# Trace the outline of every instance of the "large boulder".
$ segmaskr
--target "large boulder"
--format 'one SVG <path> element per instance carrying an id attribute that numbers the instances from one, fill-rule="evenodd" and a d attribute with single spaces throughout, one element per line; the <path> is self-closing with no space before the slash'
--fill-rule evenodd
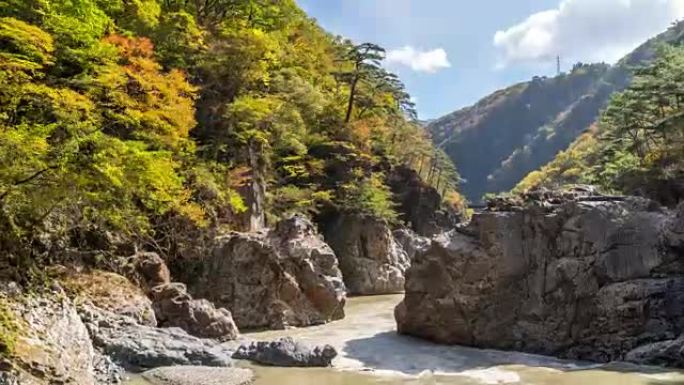
<path id="1" fill-rule="evenodd" d="M 202 338 L 214 338 L 223 341 L 237 339 L 239 332 L 233 320 L 231 312 L 224 308 L 216 308 L 214 304 L 205 299 L 195 299 L 188 292 L 185 284 L 171 281 L 171 275 L 166 263 L 158 254 L 151 252 L 140 252 L 131 257 L 134 270 L 133 274 L 147 290 L 159 327 L 179 327 L 194 336 Z M 100 307 L 98 303 L 94 303 Z"/>
<path id="2" fill-rule="evenodd" d="M 209 300 L 220 306 L 230 309 L 239 328 L 279 328 L 315 325 L 342 318 L 346 295 L 346 291 L 334 252 L 323 240 L 309 220 L 302 216 L 294 216 L 279 223 L 271 230 L 253 233 L 234 233 L 218 238 L 211 253 L 196 264 L 193 270 L 194 278 L 190 288 L 195 295 Z"/>
<path id="3" fill-rule="evenodd" d="M 79 305 L 78 311 L 92 339 L 94 346 L 110 357 L 120 365 L 130 370 L 138 370 L 177 365 L 185 366 L 192 365 L 219 367 L 232 367 L 232 359 L 233 349 L 213 339 L 201 339 L 190 335 L 180 328 L 157 328 L 139 324 L 132 318 L 118 315 L 96 307 L 88 303 Z"/>
<path id="4" fill-rule="evenodd" d="M 385 221 L 372 216 L 347 213 L 339 213 L 330 223 L 326 225 L 325 234 L 326 239 L 337 255 L 344 280 L 350 294 L 359 295 L 372 295 L 404 292 L 404 274 L 410 263 L 409 257 L 401 246 L 395 239 L 389 226 Z"/>
<path id="5" fill-rule="evenodd" d="M 229 310 L 222 308 L 217 308 L 209 301 L 202 299 L 196 300 L 188 293 L 185 285 L 181 283 L 170 283 L 154 287 L 151 291 L 151 296 L 154 301 L 155 314 L 161 327 L 178 327 L 186 331 L 191 335 L 203 338 L 215 338 L 223 341 L 236 339 L 240 335 Z"/>
<path id="6" fill-rule="evenodd" d="M 296 341 L 290 337 L 285 337 L 275 341 L 259 341 L 241 345 L 234 354 L 232 358 L 250 360 L 263 365 L 286 367 L 326 367 L 330 366 L 332 361 L 337 355 L 335 348 L 329 345 L 319 346 L 310 346 Z"/>
<path id="7" fill-rule="evenodd" d="M 485 211 L 474 215 L 471 223 L 435 239 L 427 251 L 417 256 L 407 274 L 405 299 L 395 311 L 399 332 L 444 343 L 515 350 L 597 361 L 629 359 L 635 362 L 681 364 L 681 358 L 663 359 L 663 352 L 675 351 L 684 328 L 683 206 L 676 212 L 669 212 L 644 199 L 588 197 L 557 198 L 525 204 L 520 207 Z"/>
<path id="8" fill-rule="evenodd" d="M 94 385 L 98 383 L 94 367 L 97 355 L 89 337 L 88 330 L 81 320 L 72 302 L 57 284 L 48 289 L 41 289 L 30 294 L 22 292 L 17 285 L 5 282 L 0 284 L 0 317 L 3 323 L 0 327 L 2 346 L 11 339 L 11 350 L 10 361 L 6 362 L 0 357 L 4 367 L 2 371 L 8 373 L 2 377 L 8 383 L 45 385 L 50 384 L 79 385 Z"/>

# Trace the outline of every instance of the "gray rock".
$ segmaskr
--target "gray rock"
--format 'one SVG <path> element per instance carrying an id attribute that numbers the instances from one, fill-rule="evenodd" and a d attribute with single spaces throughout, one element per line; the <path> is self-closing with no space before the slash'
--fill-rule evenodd
<path id="1" fill-rule="evenodd" d="M 234 233 L 218 238 L 212 253 L 198 263 L 191 290 L 197 297 L 206 298 L 219 306 L 231 309 L 234 320 L 240 328 L 273 328 L 280 329 L 290 326 L 302 326 L 315 325 L 342 318 L 344 314 L 343 308 L 346 300 L 346 291 L 334 252 L 322 239 L 311 222 L 303 216 L 295 216 L 277 224 L 273 230 L 256 233 Z"/>
<path id="2" fill-rule="evenodd" d="M 646 365 L 653 365 L 677 367 L 684 367 L 684 337 L 680 337 L 676 339 L 658 342 L 641 346 L 629 352 L 625 355 L 625 360 L 634 363 Z"/>
<path id="3" fill-rule="evenodd" d="M 190 335 L 180 328 L 156 328 L 138 324 L 133 319 L 120 316 L 85 304 L 79 307 L 80 314 L 87 326 L 95 345 L 119 364 L 129 369 L 146 369 L 166 366 L 183 365 L 194 365 L 218 367 L 228 367 L 232 365 L 231 357 L 233 350 L 215 340 L 201 339 Z"/>
<path id="4" fill-rule="evenodd" d="M 141 376 L 156 385 L 246 385 L 251 384 L 254 377 L 253 373 L 250 369 L 234 368 L 219 368 L 207 367 L 185 366 L 176 366 L 172 367 L 163 367 L 144 372 Z"/>
<path id="5" fill-rule="evenodd" d="M 17 374 L 7 371 L 6 372 L 0 371 L 0 385 L 19 385 L 19 378 Z"/>
<path id="6" fill-rule="evenodd" d="M 223 341 L 236 339 L 239 333 L 229 310 L 222 308 L 217 309 L 210 301 L 193 299 L 187 292 L 186 285 L 179 283 L 170 283 L 155 287 L 151 291 L 151 296 L 154 301 L 153 307 L 160 327 L 178 327 L 197 337 L 204 338 L 214 338 Z"/>
<path id="7" fill-rule="evenodd" d="M 58 284 L 54 283 L 51 288 L 27 294 L 13 288 L 7 292 L 0 290 L 0 301 L 14 320 L 10 321 L 21 326 L 16 337 L 15 354 L 10 358 L 9 367 L 16 369 L 2 380 L 10 384 L 14 382 L 21 384 L 43 384 L 48 383 L 90 385 L 96 384 L 93 362 L 96 355 L 85 325 L 81 321 L 73 304 Z M 13 285 L 2 285 L 7 289 Z M 30 373 L 23 369 L 30 368 Z"/>
<path id="8" fill-rule="evenodd" d="M 426 251 L 431 246 L 431 239 L 426 237 L 421 236 L 409 229 L 398 229 L 393 232 L 393 236 L 406 253 L 410 261 L 414 260 L 416 256 Z"/>
<path id="9" fill-rule="evenodd" d="M 504 208 L 475 214 L 471 223 L 434 239 L 429 249 L 417 256 L 407 274 L 405 300 L 394 310 L 399 332 L 444 343 L 522 351 L 602 362 L 648 356 L 644 351 L 673 353 L 675 344 L 658 342 L 674 340 L 684 332 L 684 268 L 679 239 L 682 212 L 668 212 L 643 199 L 574 198 L 570 196 L 540 205 L 529 204 L 510 210 Z M 675 355 L 670 361 L 658 357 L 650 362 L 675 363 L 682 359 Z"/>
<path id="10" fill-rule="evenodd" d="M 404 274 L 410 263 L 409 258 L 404 250 L 395 240 L 387 223 L 375 217 L 357 214 L 339 214 L 335 220 L 325 228 L 325 237 L 335 252 L 338 258 L 344 281 L 350 293 L 356 295 L 369 295 L 386 294 L 404 292 Z"/>
<path id="11" fill-rule="evenodd" d="M 296 341 L 289 337 L 285 337 L 278 340 L 269 342 L 265 341 L 253 342 L 241 345 L 234 354 L 232 358 L 250 360 L 264 365 L 286 367 L 326 367 L 330 366 L 332 361 L 337 355 L 335 348 L 329 345 L 319 346 L 310 346 Z"/>
<path id="12" fill-rule="evenodd" d="M 122 383 L 125 376 L 125 369 L 113 361 L 111 357 L 107 356 L 96 350 L 93 363 L 94 374 L 98 384 L 118 384 Z"/>

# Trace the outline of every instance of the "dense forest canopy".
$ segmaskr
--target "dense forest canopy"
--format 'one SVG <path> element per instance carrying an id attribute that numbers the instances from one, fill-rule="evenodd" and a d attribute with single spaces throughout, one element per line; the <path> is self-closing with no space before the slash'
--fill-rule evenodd
<path id="1" fill-rule="evenodd" d="M 20 255 L 20 246 L 32 242 L 40 231 L 67 232 L 95 226 L 115 231 L 167 250 L 173 247 L 167 236 L 170 231 L 223 226 L 240 227 L 240 215 L 249 207 L 239 192 L 257 177 L 267 185 L 266 212 L 272 220 L 294 211 L 314 213 L 323 206 L 363 211 L 392 220 L 398 216 L 384 174 L 394 166 L 410 166 L 454 204 L 463 204 L 456 190 L 459 175 L 447 157 L 436 149 L 415 120 L 415 109 L 401 81 L 382 67 L 384 49 L 371 43 L 357 44 L 325 32 L 290 0 L 0 0 L 0 137 L 0 248 Z"/>

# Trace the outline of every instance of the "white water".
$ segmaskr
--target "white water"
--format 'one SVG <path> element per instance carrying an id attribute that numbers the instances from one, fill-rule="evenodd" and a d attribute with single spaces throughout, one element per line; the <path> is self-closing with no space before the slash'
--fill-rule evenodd
<path id="1" fill-rule="evenodd" d="M 601 365 L 561 360 L 528 354 L 437 345 L 429 342 L 396 334 L 393 313 L 394 306 L 401 300 L 401 295 L 352 298 L 345 308 L 347 315 L 343 320 L 321 326 L 283 331 L 273 331 L 245 334 L 246 339 L 266 340 L 286 336 L 291 336 L 301 341 L 319 344 L 327 343 L 335 346 L 340 354 L 334 361 L 334 368 L 320 369 L 299 369 L 269 368 L 244 365 L 254 369 L 257 377 L 255 385 L 450 385 L 493 384 L 568 385 L 572 384 L 609 385 L 684 385 L 684 372 L 623 364 Z M 138 380 L 129 384 L 147 384 Z"/>

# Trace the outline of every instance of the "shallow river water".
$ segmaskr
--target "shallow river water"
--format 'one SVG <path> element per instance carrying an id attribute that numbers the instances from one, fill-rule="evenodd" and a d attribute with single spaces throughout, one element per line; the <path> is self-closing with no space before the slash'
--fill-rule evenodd
<path id="1" fill-rule="evenodd" d="M 502 384 L 557 385 L 582 384 L 603 385 L 684 385 L 684 372 L 620 364 L 602 365 L 560 360 L 528 354 L 436 345 L 426 341 L 398 335 L 395 331 L 393 308 L 401 300 L 402 295 L 352 298 L 345 308 L 347 315 L 344 320 L 316 327 L 279 331 L 273 331 L 245 334 L 246 339 L 266 340 L 288 335 L 302 341 L 320 344 L 327 343 L 335 346 L 340 354 L 334 361 L 334 368 L 322 369 L 297 369 L 271 368 L 248 365 L 240 365 L 254 369 L 256 376 L 255 385 L 459 385 Z M 127 385 L 150 385 L 143 380 L 138 378 L 133 380 Z"/>

